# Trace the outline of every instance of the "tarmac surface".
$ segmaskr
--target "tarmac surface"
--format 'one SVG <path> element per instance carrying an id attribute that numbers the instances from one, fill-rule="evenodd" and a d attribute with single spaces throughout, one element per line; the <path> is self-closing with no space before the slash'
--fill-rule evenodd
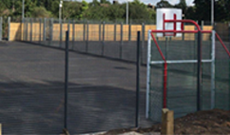
<path id="1" fill-rule="evenodd" d="M 135 126 L 136 76 L 136 68 L 135 63 L 136 57 L 136 42 L 74 42 L 70 42 L 69 65 L 69 82 L 67 114 L 67 128 L 71 134 L 88 133 L 104 131 L 112 129 L 125 128 L 131 128 Z M 56 134 L 61 133 L 64 126 L 64 98 L 65 54 L 63 50 L 65 43 L 61 43 L 52 41 L 53 43 L 43 42 L 43 45 L 38 45 L 19 42 L 0 42 L 0 102 L 1 106 L 0 111 L 0 121 L 3 125 L 3 134 Z M 177 64 L 168 66 L 168 82 L 167 86 L 168 94 L 168 107 L 175 111 L 175 117 L 180 117 L 197 110 L 196 107 L 197 92 L 196 87 L 197 78 L 196 73 L 196 64 Z M 217 43 L 216 50 L 216 108 L 225 109 L 229 107 L 229 82 L 229 68 L 228 57 L 219 43 Z M 163 78 L 162 67 L 152 66 L 151 75 L 151 80 L 150 119 L 160 121 L 160 117 L 162 105 L 162 83 Z M 162 46 L 162 51 L 167 53 L 168 58 L 173 60 L 177 58 L 192 59 L 196 59 L 196 48 L 194 42 L 175 42 L 171 47 Z M 153 123 L 145 119 L 146 73 L 146 67 L 141 65 L 140 76 L 140 127 L 150 127 Z M 203 64 L 202 97 L 202 109 L 210 109 L 210 64 Z M 202 50 L 206 50 L 203 53 L 203 59 L 210 59 L 210 46 L 208 42 L 203 44 Z M 146 44 L 142 47 L 142 63 L 146 64 Z M 155 48 L 153 55 L 156 60 L 161 59 Z M 189 49 L 185 44 L 193 45 Z M 166 51 L 168 49 L 173 51 Z"/>
<path id="2" fill-rule="evenodd" d="M 61 134 L 64 127 L 64 87 L 65 55 L 64 50 L 57 49 L 20 42 L 0 42 L 0 107 L 0 121 L 3 127 L 3 134 Z M 135 126 L 136 71 L 136 67 L 134 63 L 130 63 L 82 54 L 74 52 L 69 52 L 69 82 L 67 114 L 67 127 L 70 134 L 95 132 L 119 128 L 130 128 Z M 142 66 L 140 72 L 141 73 L 140 80 L 140 127 L 146 127 L 151 126 L 152 122 L 145 119 L 145 111 L 146 67 Z"/>

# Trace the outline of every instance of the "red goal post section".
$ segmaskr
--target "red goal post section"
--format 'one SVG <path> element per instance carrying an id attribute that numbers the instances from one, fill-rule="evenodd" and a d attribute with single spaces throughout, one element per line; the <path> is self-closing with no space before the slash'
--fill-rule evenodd
<path id="1" fill-rule="evenodd" d="M 163 30 L 151 30 L 151 36 L 158 50 L 163 61 L 164 66 L 163 79 L 163 108 L 166 108 L 167 106 L 167 65 L 168 63 L 161 49 L 160 48 L 159 44 L 158 44 L 156 39 L 153 33 L 163 33 L 163 36 L 167 35 L 165 34 L 168 33 L 174 33 L 170 35 L 173 36 L 171 35 L 175 36 L 177 32 L 178 33 L 211 33 L 214 31 L 208 30 L 201 30 L 200 26 L 194 21 L 192 20 L 176 20 L 175 17 L 176 19 L 175 15 L 173 20 L 166 20 L 163 15 Z M 198 30 L 183 30 L 184 23 L 191 23 L 195 25 L 197 29 Z M 230 58 L 230 53 L 229 51 L 223 42 L 220 37 L 216 32 L 215 35 L 218 39 L 225 50 L 226 52 L 229 56 Z M 173 30 L 165 30 L 165 26 L 164 28 L 165 23 L 174 23 L 173 27 L 174 26 Z M 199 56 L 197 60 L 198 64 L 198 66 L 200 62 L 201 64 L 201 41 L 199 46 L 200 50 L 198 53 Z M 176 23 L 181 23 L 181 30 L 177 30 L 175 27 L 176 27 Z M 151 61 L 148 57 L 148 64 L 150 64 L 149 62 Z M 199 75 L 201 75 L 201 69 L 198 74 Z M 149 89 L 148 85 L 147 88 L 148 89 Z M 147 77 L 149 78 L 148 74 Z M 150 52 L 150 50 L 147 51 Z M 147 98 L 148 101 L 148 96 Z M 199 98 L 198 101 L 199 103 Z M 214 53 L 213 55 L 215 55 Z M 200 66 L 199 68 L 201 68 Z M 148 93 L 146 94 L 148 95 Z M 148 113 L 147 111 L 146 113 Z M 148 103 L 147 104 L 148 106 Z"/>

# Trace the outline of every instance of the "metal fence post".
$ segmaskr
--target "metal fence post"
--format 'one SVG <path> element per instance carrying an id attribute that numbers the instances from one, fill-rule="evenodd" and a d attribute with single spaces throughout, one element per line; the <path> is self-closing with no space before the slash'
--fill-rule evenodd
<path id="1" fill-rule="evenodd" d="M 46 18 L 44 18 L 43 27 L 43 41 L 46 41 Z"/>
<path id="2" fill-rule="evenodd" d="M 139 100 L 140 96 L 139 98 L 140 92 L 140 84 L 139 86 L 140 80 L 140 48 L 141 50 L 140 44 L 141 46 L 140 41 L 140 31 L 138 31 L 137 34 L 137 50 L 136 54 L 137 52 L 136 57 L 136 112 L 135 123 L 135 127 L 138 127 L 139 125 Z"/>
<path id="3" fill-rule="evenodd" d="M 63 27 L 62 23 L 63 23 L 62 19 L 60 19 L 60 39 L 59 46 L 61 49 L 62 45 L 62 33 L 63 29 L 62 31 Z"/>
<path id="4" fill-rule="evenodd" d="M 64 100 L 65 98 L 64 103 L 64 127 L 67 131 L 67 116 L 68 112 L 67 114 L 68 108 L 67 109 L 68 103 L 68 74 L 69 58 L 69 31 L 66 31 L 66 41 L 65 45 L 66 43 L 65 50 L 65 96 Z"/>
<path id="5" fill-rule="evenodd" d="M 72 20 L 68 19 L 68 32 L 70 32 L 70 21 Z"/>
<path id="6" fill-rule="evenodd" d="M 49 44 L 50 46 L 53 40 L 53 18 L 51 18 L 50 21 L 50 37 Z"/>
<path id="7" fill-rule="evenodd" d="M 197 51 L 197 111 L 200 111 L 201 109 L 201 88 L 202 80 L 201 61 L 202 56 L 201 47 L 202 47 L 201 42 L 202 40 L 201 35 L 201 31 L 198 31 L 198 39 L 197 48 L 198 46 Z"/>
<path id="8" fill-rule="evenodd" d="M 42 28 L 41 24 L 42 26 L 42 20 L 43 19 L 39 18 L 39 44 L 41 44 L 41 38 Z"/>
<path id="9" fill-rule="evenodd" d="M 212 45 L 211 60 L 212 58 L 211 67 L 211 109 L 214 109 L 215 105 L 215 30 L 213 30 L 212 33 Z"/>
<path id="10" fill-rule="evenodd" d="M 27 33 L 26 26 L 26 18 L 23 18 L 24 22 L 23 26 L 24 24 L 23 35 L 23 41 L 26 41 L 26 31 Z"/>
<path id="11" fill-rule="evenodd" d="M 25 34 L 26 32 L 25 40 L 28 41 L 28 18 L 24 19 L 26 20 L 26 26 L 25 24 L 26 29 L 24 30 L 26 31 Z"/>
<path id="12" fill-rule="evenodd" d="M 151 80 L 150 79 L 150 75 L 151 71 L 149 70 L 151 70 L 150 66 L 151 60 L 151 49 L 152 51 L 151 44 L 151 30 L 148 30 L 148 38 L 147 43 L 148 41 L 147 46 L 147 64 L 146 62 L 147 68 L 147 73 L 146 78 L 147 76 L 146 81 L 146 114 L 145 114 L 147 119 L 148 117 L 149 119 L 150 106 L 150 102 L 149 104 L 150 98 L 150 84 Z"/>
<path id="13" fill-rule="evenodd" d="M 67 28 L 69 33 L 69 37 L 71 33 L 70 32 L 70 25 L 71 21 L 72 20 L 68 19 L 68 23 Z M 70 38 L 69 39 L 70 41 Z"/>
<path id="14" fill-rule="evenodd" d="M 120 41 L 119 54 L 119 58 L 122 59 L 122 53 L 123 39 L 123 23 L 119 24 L 121 25 L 120 29 L 121 27 L 120 34 Z"/>
<path id="15" fill-rule="evenodd" d="M 197 42 L 198 36 L 198 32 L 196 35 L 195 33 L 195 37 L 194 44 L 198 43 Z M 194 30 L 197 30 L 196 26 Z M 198 21 L 195 22 L 198 24 Z M 195 49 L 194 51 L 196 51 Z M 199 24 L 199 26 L 200 26 L 200 25 Z"/>
<path id="16" fill-rule="evenodd" d="M 11 17 L 8 17 L 8 41 L 10 41 L 10 30 L 11 28 L 10 27 Z"/>
<path id="17" fill-rule="evenodd" d="M 145 23 L 142 23 L 142 39 L 141 50 L 140 54 L 141 52 L 140 56 L 141 54 L 140 58 L 141 56 L 141 63 L 142 65 L 144 60 L 143 59 L 144 57 L 143 56 L 147 54 L 144 54 L 144 53 L 143 49 L 144 51 L 145 41 Z"/>
<path id="18" fill-rule="evenodd" d="M 114 41 L 116 41 L 116 23 L 115 21 L 114 28 Z"/>
<path id="19" fill-rule="evenodd" d="M 3 22 L 2 24 L 3 19 L 4 18 L 0 17 L 0 41 L 2 41 L 2 29 L 3 31 L 2 26 Z"/>
<path id="20" fill-rule="evenodd" d="M 182 33 L 182 41 L 184 41 L 184 37 L 185 33 Z M 185 27 L 184 24 L 182 25 L 183 29 L 183 31 Z"/>
<path id="21" fill-rule="evenodd" d="M 74 49 L 75 35 L 75 20 L 72 20 L 72 49 Z"/>
<path id="22" fill-rule="evenodd" d="M 83 41 L 85 41 L 85 22 L 84 20 L 83 29 Z"/>
<path id="23" fill-rule="evenodd" d="M 129 33 L 128 40 L 131 41 L 131 23 L 129 23 Z"/>
<path id="24" fill-rule="evenodd" d="M 23 25 L 22 32 L 22 41 L 25 41 L 25 18 L 22 18 L 22 25 L 23 23 L 22 27 Z"/>
<path id="25" fill-rule="evenodd" d="M 203 30 L 204 25 L 204 21 L 202 19 L 201 24 L 201 30 Z"/>
<path id="26" fill-rule="evenodd" d="M 86 52 L 88 52 L 88 48 L 89 38 L 89 22 L 87 20 L 87 26 L 86 30 L 87 28 L 86 37 Z"/>
<path id="27" fill-rule="evenodd" d="M 99 28 L 99 41 L 101 41 L 101 23 L 100 21 Z"/>
<path id="28" fill-rule="evenodd" d="M 103 32 L 102 34 L 103 38 L 103 43 L 105 40 L 105 21 L 103 21 Z"/>
<path id="29" fill-rule="evenodd" d="M 104 56 L 104 52 L 105 38 L 105 21 L 103 21 L 103 25 L 102 36 L 102 41 L 103 39 L 102 46 L 102 56 Z"/>
<path id="30" fill-rule="evenodd" d="M 32 42 L 32 38 L 33 34 L 32 35 L 33 31 L 33 27 L 32 18 L 30 18 L 30 42 Z"/>

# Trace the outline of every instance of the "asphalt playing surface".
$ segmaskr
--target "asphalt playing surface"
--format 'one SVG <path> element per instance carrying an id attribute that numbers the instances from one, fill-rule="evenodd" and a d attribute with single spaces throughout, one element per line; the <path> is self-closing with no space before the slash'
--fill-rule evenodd
<path id="1" fill-rule="evenodd" d="M 72 44 L 70 43 L 69 68 L 68 116 L 67 121 L 68 130 L 71 134 L 80 133 L 85 133 L 120 128 L 129 128 L 135 126 L 135 105 L 136 69 L 135 64 L 129 62 L 135 62 L 136 42 L 129 42 L 122 44 L 119 42 L 107 42 L 103 46 L 102 42 L 82 42 L 77 42 Z M 64 126 L 64 72 L 65 57 L 64 50 L 58 48 L 64 48 L 64 41 L 60 47 L 58 42 L 46 43 L 42 46 L 18 42 L 0 42 L 0 102 L 1 106 L 0 111 L 0 121 L 3 125 L 3 134 L 54 134 L 61 133 Z M 196 111 L 196 69 L 196 65 L 180 65 L 169 66 L 168 90 L 169 96 L 168 104 L 175 112 L 175 117 L 179 117 L 191 112 Z M 216 104 L 218 108 L 224 109 L 229 106 L 228 99 L 229 87 L 227 79 L 229 74 L 228 67 L 228 63 L 224 62 L 216 65 L 216 96 L 217 100 Z M 140 85 L 141 89 L 140 96 L 140 126 L 143 127 L 151 126 L 152 122 L 145 119 L 145 106 L 146 72 L 146 66 L 141 67 Z M 203 93 L 203 104 L 204 109 L 210 109 L 210 64 L 204 64 Z M 190 57 L 183 57 L 190 60 L 195 54 L 196 48 L 185 49 L 184 45 L 188 42 L 184 42 L 184 44 L 175 44 L 173 51 L 168 53 L 169 58 L 172 59 L 182 51 L 184 55 Z M 162 68 L 154 68 L 152 74 L 154 79 L 150 80 L 153 82 L 152 87 L 159 90 L 161 94 L 162 87 Z M 225 59 L 226 54 L 218 42 L 216 52 L 217 59 Z M 211 56 L 208 44 L 203 46 L 203 58 L 207 59 Z M 142 62 L 146 63 L 146 46 L 142 46 Z M 150 102 L 152 102 L 157 105 L 163 104 L 154 100 L 163 96 L 155 94 Z M 153 106 L 151 112 L 160 114 L 161 107 L 157 109 Z M 218 76 L 226 79 L 218 81 Z M 158 57 L 153 57 L 159 59 L 158 53 L 152 53 Z M 154 115 L 159 119 L 158 115 Z M 163 51 L 167 49 L 162 48 Z M 101 57 L 94 57 L 96 55 Z M 77 52 L 83 52 L 84 54 Z"/>
<path id="2" fill-rule="evenodd" d="M 64 65 L 65 55 L 63 50 L 41 46 L 18 42 L 0 42 L 0 107 L 0 121 L 3 126 L 3 134 L 56 134 L 61 133 L 64 126 Z M 120 128 L 129 128 L 135 126 L 135 102 L 136 80 L 136 69 L 135 64 L 118 61 L 104 58 L 94 57 L 74 52 L 69 52 L 69 81 L 68 104 L 68 112 L 67 123 L 68 129 L 71 134 L 92 132 Z M 141 67 L 140 85 L 141 89 L 140 96 L 140 126 L 145 127 L 151 126 L 151 122 L 145 119 L 145 103 L 146 71 L 145 66 Z"/>

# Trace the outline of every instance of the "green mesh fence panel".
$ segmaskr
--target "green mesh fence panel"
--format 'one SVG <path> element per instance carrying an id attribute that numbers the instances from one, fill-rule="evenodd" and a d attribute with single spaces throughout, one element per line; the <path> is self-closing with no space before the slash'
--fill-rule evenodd
<path id="1" fill-rule="evenodd" d="M 220 43 L 217 40 L 216 44 L 217 46 L 216 53 L 216 59 L 215 63 L 216 67 L 215 72 L 216 72 L 215 76 L 216 94 L 216 104 L 215 108 L 224 109 L 229 109 L 229 57 L 225 51 L 222 47 Z M 225 43 L 226 45 L 226 42 Z"/>
<path id="2" fill-rule="evenodd" d="M 196 80 L 197 82 L 196 75 L 197 71 L 196 64 L 191 63 L 187 64 L 188 63 L 185 63 L 181 64 L 170 64 L 168 67 L 168 73 L 167 92 L 167 107 L 170 109 L 175 111 L 175 117 L 179 117 L 186 114 L 186 113 L 193 112 L 196 110 Z M 182 69 L 183 66 L 183 71 L 179 71 Z"/>
<path id="3" fill-rule="evenodd" d="M 219 41 L 216 38 L 216 50 L 215 69 L 215 83 L 216 97 L 215 108 L 224 109 L 229 110 L 229 73 L 229 57 Z M 230 42 L 229 44 L 230 39 L 229 36 L 230 36 L 229 31 L 229 25 L 226 23 L 216 23 L 215 30 L 216 28 L 216 31 L 221 38 L 228 49 L 229 51 L 230 47 L 229 49 Z"/>
<path id="4" fill-rule="evenodd" d="M 162 93 L 163 85 L 162 87 L 163 81 L 163 75 L 162 77 L 163 71 L 163 65 L 153 65 L 155 66 L 151 66 L 151 73 L 150 82 L 150 94 L 149 92 L 150 99 L 149 103 L 150 107 L 149 114 L 150 119 L 154 120 L 155 121 L 160 121 L 161 119 L 161 108 L 163 107 L 162 104 Z"/>
<path id="5" fill-rule="evenodd" d="M 206 110 L 211 109 L 211 63 L 202 63 L 202 85 L 201 83 L 202 90 L 202 94 L 201 92 L 202 96 L 201 105 L 202 110 Z"/>
<path id="6" fill-rule="evenodd" d="M 158 38 L 157 41 L 161 50 L 167 61 L 169 61 L 167 69 L 168 74 L 167 75 L 167 108 L 174 110 L 174 114 L 176 118 L 183 116 L 189 113 L 197 111 L 197 55 L 197 34 L 190 34 L 186 33 L 183 37 L 171 37 Z M 161 113 L 163 98 L 163 64 L 153 64 L 151 66 L 151 70 L 150 81 L 151 79 L 150 88 L 150 97 L 149 116 L 152 121 L 160 122 L 161 118 Z M 202 110 L 210 109 L 211 105 L 211 98 L 210 100 L 211 92 L 211 62 L 202 62 L 202 67 L 201 102 L 200 103 Z M 202 34 L 202 60 L 211 60 L 211 49 L 212 47 L 210 38 L 212 34 Z M 152 40 L 151 47 L 151 61 L 155 62 L 159 61 L 163 61 L 161 56 L 154 42 Z M 193 62 L 188 62 L 192 60 L 196 60 Z M 170 61 L 175 61 L 171 64 Z"/>

